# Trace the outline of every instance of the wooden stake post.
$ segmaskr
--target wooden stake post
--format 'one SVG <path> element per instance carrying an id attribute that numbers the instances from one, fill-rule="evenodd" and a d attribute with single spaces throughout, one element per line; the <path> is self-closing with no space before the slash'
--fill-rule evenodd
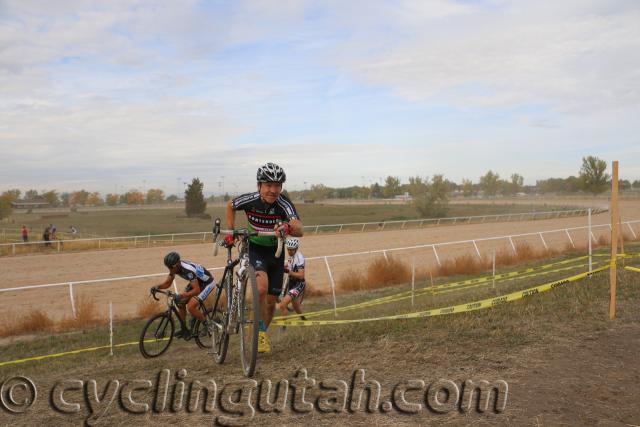
<path id="1" fill-rule="evenodd" d="M 610 290 L 609 313 L 609 319 L 611 320 L 615 319 L 616 309 L 616 296 L 617 274 L 617 253 L 619 226 L 618 199 L 618 161 L 613 161 L 612 168 L 612 185 L 610 210 L 611 216 L 611 249 L 610 272 Z"/>

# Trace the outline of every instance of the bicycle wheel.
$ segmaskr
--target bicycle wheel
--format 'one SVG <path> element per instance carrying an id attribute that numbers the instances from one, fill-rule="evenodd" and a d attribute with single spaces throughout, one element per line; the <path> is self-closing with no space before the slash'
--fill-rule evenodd
<path id="1" fill-rule="evenodd" d="M 240 331 L 241 359 L 245 376 L 251 377 L 255 370 L 257 352 L 258 336 L 258 324 L 260 317 L 260 303 L 257 289 L 256 274 L 253 266 L 249 265 L 243 278 L 242 289 L 239 302 L 240 312 L 239 320 L 240 324 Z"/>
<path id="2" fill-rule="evenodd" d="M 212 334 L 210 330 L 208 330 L 200 320 L 196 320 L 193 327 L 193 332 L 195 341 L 199 348 L 204 349 L 212 349 Z M 208 323 L 211 319 L 207 314 L 206 317 Z"/>
<path id="3" fill-rule="evenodd" d="M 230 301 L 230 284 L 232 273 L 231 271 L 224 279 L 223 288 L 224 297 L 221 295 L 217 297 L 216 302 L 210 314 L 209 324 L 212 346 L 211 346 L 215 361 L 219 364 L 223 363 L 226 357 L 228 346 L 229 336 L 227 332 L 227 326 L 229 319 L 229 315 L 228 308 L 231 306 Z"/>
<path id="4" fill-rule="evenodd" d="M 157 357 L 164 353 L 169 347 L 173 339 L 174 327 L 174 321 L 170 313 L 166 312 L 156 315 L 148 320 L 141 333 L 139 343 L 139 348 L 142 355 L 146 358 L 150 358 Z"/>

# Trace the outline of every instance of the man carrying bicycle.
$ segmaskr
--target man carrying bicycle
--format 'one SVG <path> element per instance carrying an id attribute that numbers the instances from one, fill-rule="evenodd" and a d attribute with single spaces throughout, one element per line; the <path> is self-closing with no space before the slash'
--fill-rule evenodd
<path id="1" fill-rule="evenodd" d="M 301 303 L 301 298 L 305 288 L 305 260 L 303 255 L 299 250 L 299 239 L 290 237 L 285 243 L 289 257 L 285 266 L 285 272 L 288 276 L 288 288 L 286 293 L 280 302 L 280 309 L 283 317 L 288 315 L 288 304 L 291 303 L 295 312 L 299 315 L 302 320 L 306 320 L 302 314 Z"/>
<path id="2" fill-rule="evenodd" d="M 169 288 L 177 275 L 189 282 L 183 294 L 177 293 L 174 298 L 178 309 L 179 315 L 184 324 L 187 309 L 192 316 L 206 324 L 204 315 L 198 308 L 198 301 L 204 302 L 215 286 L 213 275 L 201 265 L 185 260 L 181 260 L 180 255 L 176 252 L 170 252 L 164 258 L 164 264 L 169 270 L 169 274 L 163 283 L 151 288 L 151 293 L 155 290 Z M 181 329 L 175 333 L 176 338 L 191 335 L 191 331 Z"/>
<path id="3" fill-rule="evenodd" d="M 235 222 L 235 212 L 241 210 L 245 212 L 249 224 L 248 228 L 252 231 L 274 231 L 278 233 L 282 233 L 285 237 L 289 235 L 299 237 L 303 236 L 303 226 L 299 218 L 294 205 L 287 197 L 281 194 L 282 186 L 286 179 L 286 174 L 281 167 L 273 163 L 267 163 L 257 169 L 257 192 L 249 193 L 239 196 L 228 203 L 226 209 L 226 220 L 228 228 L 233 229 Z M 275 258 L 275 250 L 277 243 L 277 238 L 268 236 L 252 236 L 249 242 L 249 259 L 256 272 L 256 279 L 261 308 L 261 319 L 259 323 L 259 333 L 258 352 L 269 352 L 270 348 L 266 332 L 274 313 L 277 299 L 281 292 L 284 272 L 284 253 L 279 257 Z M 233 236 L 226 236 L 227 243 L 233 243 Z"/>

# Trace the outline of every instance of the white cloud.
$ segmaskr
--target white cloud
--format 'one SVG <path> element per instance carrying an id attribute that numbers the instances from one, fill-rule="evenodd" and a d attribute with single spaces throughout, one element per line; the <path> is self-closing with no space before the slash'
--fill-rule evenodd
<path id="1" fill-rule="evenodd" d="M 595 4 L 606 2 L 572 2 L 567 6 L 557 2 L 552 6 L 544 2 L 504 2 L 497 11 L 476 6 L 472 14 L 467 7 L 463 13 L 437 19 L 430 13 L 420 14 L 420 9 L 414 9 L 410 17 L 395 14 L 394 27 L 401 29 L 409 25 L 412 31 L 403 33 L 402 37 L 389 37 L 386 41 L 376 38 L 377 48 L 373 51 L 365 35 L 376 30 L 369 27 L 339 54 L 338 63 L 353 76 L 373 84 L 388 86 L 399 96 L 411 101 L 454 105 L 458 107 L 510 107 L 524 105 L 546 104 L 555 111 L 581 114 L 611 109 L 635 110 L 640 103 L 640 93 L 637 89 L 640 66 L 640 10 L 636 2 L 599 14 Z"/>

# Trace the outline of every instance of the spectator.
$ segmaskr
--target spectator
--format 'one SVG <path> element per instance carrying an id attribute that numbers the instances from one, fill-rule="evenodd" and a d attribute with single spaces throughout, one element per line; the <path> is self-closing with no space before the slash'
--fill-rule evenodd
<path id="1" fill-rule="evenodd" d="M 28 243 L 28 230 L 26 226 L 26 225 L 23 224 L 21 230 L 22 241 L 26 243 L 27 241 Z"/>
<path id="2" fill-rule="evenodd" d="M 47 247 L 51 245 L 50 240 L 50 226 L 48 226 L 44 229 L 43 234 L 43 240 L 45 243 L 45 247 Z"/>

